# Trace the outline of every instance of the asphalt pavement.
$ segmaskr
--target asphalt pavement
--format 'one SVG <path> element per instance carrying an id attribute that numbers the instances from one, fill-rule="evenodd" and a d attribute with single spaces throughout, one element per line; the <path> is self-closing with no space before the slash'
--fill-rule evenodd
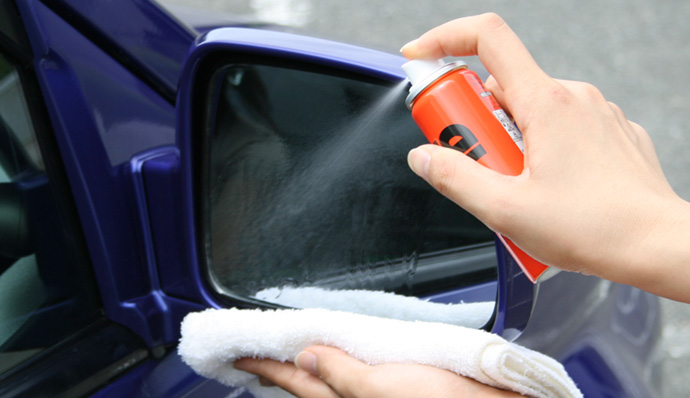
<path id="1" fill-rule="evenodd" d="M 690 3 L 683 0 L 655 1 L 631 0 L 579 1 L 560 2 L 549 0 L 534 0 L 527 2 L 500 0 L 467 1 L 459 0 L 442 1 L 420 0 L 408 3 L 378 0 L 234 0 L 165 0 L 164 4 L 174 7 L 208 8 L 219 12 L 259 18 L 297 27 L 316 36 L 334 39 L 395 53 L 402 45 L 430 28 L 454 18 L 491 11 L 500 14 L 521 38 L 536 60 L 546 72 L 557 78 L 587 81 L 597 86 L 608 100 L 620 106 L 628 118 L 642 125 L 651 135 L 666 175 L 676 192 L 684 198 L 690 200 L 690 140 L 690 124 L 686 121 L 690 110 L 690 25 Z M 664 361 L 664 397 L 684 397 L 690 393 L 690 305 L 663 300 L 664 337 L 661 348 Z"/>

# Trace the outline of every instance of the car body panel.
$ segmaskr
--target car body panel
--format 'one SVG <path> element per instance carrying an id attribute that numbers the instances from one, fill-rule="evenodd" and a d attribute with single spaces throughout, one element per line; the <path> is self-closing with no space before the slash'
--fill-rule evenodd
<path id="1" fill-rule="evenodd" d="M 146 208 L 146 202 L 137 202 L 130 171 L 130 159 L 142 150 L 175 144 L 174 107 L 148 86 L 111 58 L 40 2 L 27 1 L 20 5 L 34 51 L 41 56 L 35 58 L 35 66 L 65 165 L 90 250 L 105 309 L 110 318 L 135 330 L 153 346 L 171 342 L 172 336 L 162 337 L 163 331 L 151 332 L 151 314 L 167 310 L 146 263 L 146 250 L 139 242 L 143 233 L 141 220 L 137 218 L 138 208 Z"/>
<path id="2" fill-rule="evenodd" d="M 144 0 L 138 0 L 122 2 L 102 2 L 96 3 L 86 0 L 47 0 L 42 3 L 107 53 L 168 100 L 174 100 L 178 79 L 185 56 L 196 35 L 190 28 L 181 23 L 155 2 Z"/>

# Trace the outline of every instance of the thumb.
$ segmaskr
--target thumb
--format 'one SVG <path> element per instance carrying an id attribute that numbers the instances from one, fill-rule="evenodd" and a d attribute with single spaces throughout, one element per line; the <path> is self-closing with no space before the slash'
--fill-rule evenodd
<path id="1" fill-rule="evenodd" d="M 514 194 L 508 195 L 511 185 L 515 183 L 515 178 L 498 173 L 478 163 L 469 157 L 456 150 L 435 145 L 426 144 L 411 150 L 408 155 L 408 163 L 411 169 L 442 194 L 478 218 L 488 226 L 497 231 L 501 229 L 498 223 L 509 210 Z"/>
<path id="2" fill-rule="evenodd" d="M 364 378 L 361 376 L 370 368 L 366 364 L 350 356 L 346 353 L 338 349 L 324 346 L 311 346 L 306 349 L 296 356 L 294 363 L 297 367 L 311 374 L 319 377 L 325 382 L 339 395 L 343 397 L 357 397 L 362 396 L 362 390 Z"/>

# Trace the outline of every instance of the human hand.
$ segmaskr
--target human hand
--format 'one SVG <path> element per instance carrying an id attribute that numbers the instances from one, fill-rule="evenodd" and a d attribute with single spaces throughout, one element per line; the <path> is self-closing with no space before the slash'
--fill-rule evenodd
<path id="1" fill-rule="evenodd" d="M 667 297 L 690 302 L 690 292 L 683 281 L 690 280 L 690 272 L 686 264 L 690 259 L 690 205 L 675 194 L 663 174 L 650 138 L 642 127 L 629 121 L 617 106 L 607 101 L 597 89 L 585 83 L 557 80 L 546 75 L 538 66 L 514 32 L 497 15 L 488 14 L 451 21 L 428 32 L 401 49 L 407 58 L 414 59 L 477 55 L 491 75 L 485 84 L 499 102 L 515 119 L 524 136 L 525 148 L 525 168 L 521 175 L 513 177 L 501 175 L 482 166 L 455 150 L 427 145 L 412 150 L 408 157 L 410 168 L 443 194 L 472 213 L 495 231 L 504 235 L 538 260 L 563 269 L 593 274 L 618 282 L 630 284 Z"/>
<path id="2" fill-rule="evenodd" d="M 297 356 L 295 364 L 267 359 L 242 358 L 234 363 L 234 368 L 258 375 L 264 385 L 276 385 L 301 398 L 390 398 L 416 398 L 426 396 L 439 398 L 498 397 L 522 397 L 519 394 L 493 388 L 443 369 L 420 365 L 393 364 L 370 366 L 351 357 L 339 349 L 322 346 L 311 346 Z"/>

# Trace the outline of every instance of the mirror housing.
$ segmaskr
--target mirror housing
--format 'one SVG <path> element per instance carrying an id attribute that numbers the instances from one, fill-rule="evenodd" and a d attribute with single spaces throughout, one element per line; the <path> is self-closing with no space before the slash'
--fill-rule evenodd
<path id="1" fill-rule="evenodd" d="M 199 137 L 208 133 L 204 120 L 209 109 L 213 109 L 203 94 L 208 92 L 216 82 L 212 77 L 221 68 L 231 62 L 249 63 L 257 58 L 274 60 L 274 64 L 307 66 L 318 70 L 322 68 L 335 69 L 344 74 L 355 74 L 392 82 L 403 80 L 404 76 L 401 65 L 406 61 L 400 57 L 339 43 L 279 32 L 238 28 L 216 29 L 201 37 L 190 53 L 182 75 L 178 97 L 177 141 L 180 148 L 180 186 L 184 196 L 182 200 L 185 230 L 188 237 L 193 237 L 188 244 L 188 264 L 198 264 L 180 271 L 192 279 L 200 297 L 204 297 L 212 306 L 223 306 L 218 298 L 208 294 L 214 287 L 201 265 L 206 255 L 204 231 L 199 229 L 199 220 L 205 216 L 194 194 L 199 192 L 202 180 L 198 166 L 199 146 Z M 517 338 L 526 325 L 530 315 L 537 288 L 525 276 L 509 254 L 500 245 L 496 245 L 498 264 L 498 288 L 496 307 L 491 331 L 511 339 Z"/>

